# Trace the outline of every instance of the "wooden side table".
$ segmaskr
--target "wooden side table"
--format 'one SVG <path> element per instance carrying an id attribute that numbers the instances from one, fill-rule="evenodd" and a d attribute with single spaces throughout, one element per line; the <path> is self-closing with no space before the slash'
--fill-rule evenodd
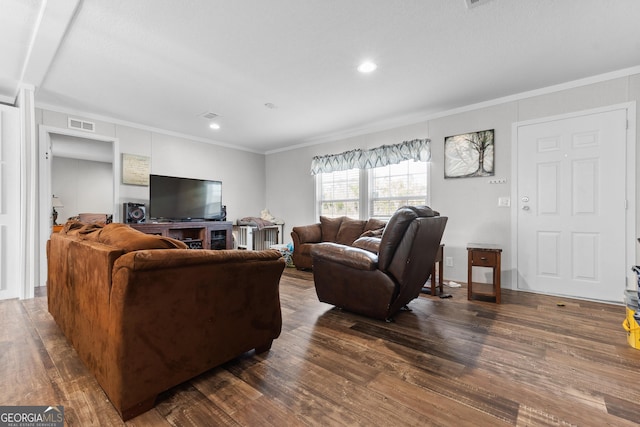
<path id="1" fill-rule="evenodd" d="M 495 302 L 499 304 L 501 296 L 501 283 L 500 279 L 501 269 L 501 254 L 502 250 L 499 246 L 491 244 L 482 244 L 470 243 L 467 245 L 468 255 L 468 299 L 471 300 L 474 295 L 479 295 L 491 297 L 495 297 Z M 472 279 L 472 267 L 488 267 L 493 269 L 493 282 L 490 291 L 479 289 L 484 284 L 473 284 Z M 474 286 L 476 286 L 476 290 L 473 290 Z"/>
<path id="2" fill-rule="evenodd" d="M 444 244 L 441 244 L 438 249 L 434 263 L 432 267 L 430 278 L 430 287 L 423 287 L 421 292 L 429 293 L 433 296 L 438 295 L 438 289 L 441 295 L 443 292 L 443 276 Z M 438 272 L 437 279 L 437 284 L 436 281 L 436 263 Z"/>

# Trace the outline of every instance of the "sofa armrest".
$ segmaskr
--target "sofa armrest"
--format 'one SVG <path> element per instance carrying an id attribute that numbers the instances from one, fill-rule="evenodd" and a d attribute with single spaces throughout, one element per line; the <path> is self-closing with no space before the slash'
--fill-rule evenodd
<path id="1" fill-rule="evenodd" d="M 294 241 L 294 247 L 296 242 L 300 244 L 309 243 L 320 243 L 322 240 L 322 231 L 320 223 L 310 225 L 293 227 L 291 234 Z"/>
<path id="2" fill-rule="evenodd" d="M 376 270 L 378 265 L 378 258 L 376 254 L 366 250 L 349 246 L 326 242 L 315 245 L 311 248 L 311 254 L 314 260 L 319 259 L 330 262 L 341 264 L 348 267 L 360 270 Z"/>

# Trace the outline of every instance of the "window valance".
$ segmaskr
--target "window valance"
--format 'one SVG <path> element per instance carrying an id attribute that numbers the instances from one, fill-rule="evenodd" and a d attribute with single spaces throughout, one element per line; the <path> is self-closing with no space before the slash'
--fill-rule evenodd
<path id="1" fill-rule="evenodd" d="M 380 167 L 399 163 L 406 160 L 429 161 L 431 156 L 430 149 L 430 139 L 415 139 L 410 141 L 405 141 L 399 144 L 389 145 L 384 145 L 373 149 L 367 150 L 356 149 L 333 155 L 316 156 L 312 158 L 311 171 L 312 175 L 356 168 L 361 169 L 366 169 Z"/>

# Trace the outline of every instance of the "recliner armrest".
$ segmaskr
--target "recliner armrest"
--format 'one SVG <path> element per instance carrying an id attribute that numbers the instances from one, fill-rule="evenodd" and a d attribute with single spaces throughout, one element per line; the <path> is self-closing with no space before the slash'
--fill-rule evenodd
<path id="1" fill-rule="evenodd" d="M 353 243 L 352 247 L 357 248 L 363 249 L 376 254 L 378 253 L 381 240 L 379 237 L 360 237 Z"/>
<path id="2" fill-rule="evenodd" d="M 311 254 L 314 259 L 320 259 L 344 265 L 348 267 L 360 270 L 376 270 L 378 267 L 378 258 L 376 254 L 366 250 L 362 249 L 334 243 L 325 242 L 315 245 L 311 249 Z"/>

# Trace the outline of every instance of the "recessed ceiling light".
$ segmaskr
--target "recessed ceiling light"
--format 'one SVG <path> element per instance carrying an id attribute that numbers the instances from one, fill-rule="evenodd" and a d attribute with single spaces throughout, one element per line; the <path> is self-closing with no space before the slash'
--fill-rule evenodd
<path id="1" fill-rule="evenodd" d="M 212 129 L 216 130 L 220 129 L 220 125 L 216 123 L 212 123 L 208 126 Z"/>
<path id="2" fill-rule="evenodd" d="M 365 61 L 358 66 L 357 70 L 362 73 L 368 73 L 372 72 L 377 69 L 377 64 L 374 63 L 370 61 Z"/>

